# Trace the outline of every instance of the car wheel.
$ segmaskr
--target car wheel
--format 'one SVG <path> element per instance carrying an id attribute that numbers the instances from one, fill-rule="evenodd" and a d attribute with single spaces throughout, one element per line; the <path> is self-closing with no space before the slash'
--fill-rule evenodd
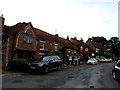
<path id="1" fill-rule="evenodd" d="M 61 70 L 61 66 L 59 64 L 58 68 L 59 72 Z"/>
<path id="2" fill-rule="evenodd" d="M 49 69 L 48 67 L 45 67 L 45 71 L 44 71 L 46 75 L 48 73 Z"/>
<path id="3" fill-rule="evenodd" d="M 118 79 L 116 78 L 116 74 L 113 70 L 112 75 L 112 76 L 114 79 Z"/>

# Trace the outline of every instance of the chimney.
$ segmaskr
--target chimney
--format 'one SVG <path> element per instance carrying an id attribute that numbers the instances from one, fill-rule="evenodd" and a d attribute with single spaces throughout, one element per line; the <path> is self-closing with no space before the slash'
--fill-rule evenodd
<path id="1" fill-rule="evenodd" d="M 83 38 L 82 38 L 79 40 L 83 42 Z"/>
<path id="2" fill-rule="evenodd" d="M 67 40 L 69 40 L 69 36 L 67 36 Z"/>
<path id="3" fill-rule="evenodd" d="M 77 37 L 74 37 L 75 40 L 77 40 Z"/>
<path id="4" fill-rule="evenodd" d="M 4 20 L 3 14 L 1 14 L 0 19 L 0 35 L 3 31 L 4 27 L 4 23 L 5 19 Z"/>
<path id="5" fill-rule="evenodd" d="M 56 37 L 58 37 L 58 34 L 55 34 Z"/>

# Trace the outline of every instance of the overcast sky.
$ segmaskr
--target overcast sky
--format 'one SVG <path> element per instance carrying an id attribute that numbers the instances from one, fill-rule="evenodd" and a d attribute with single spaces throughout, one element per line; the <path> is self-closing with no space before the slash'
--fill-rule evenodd
<path id="1" fill-rule="evenodd" d="M 52 34 L 59 34 L 60 37 L 62 37 L 66 38 L 67 36 L 72 37 L 77 37 L 77 39 L 83 38 L 85 41 L 89 38 L 87 37 L 98 36 L 102 36 L 106 38 L 107 39 L 114 36 L 118 36 L 118 1 L 120 0 L 0 0 L 0 10 L 3 15 L 4 15 L 5 21 L 5 25 L 7 25 L 9 26 L 17 24 L 19 22 L 32 22 L 32 24 L 33 26 L 42 30 L 48 32 Z"/>

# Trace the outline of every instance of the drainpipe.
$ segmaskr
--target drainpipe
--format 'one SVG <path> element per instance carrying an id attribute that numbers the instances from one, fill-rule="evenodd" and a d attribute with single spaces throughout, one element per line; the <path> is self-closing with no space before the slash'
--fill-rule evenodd
<path id="1" fill-rule="evenodd" d="M 8 66 L 8 62 L 9 50 L 9 37 L 7 40 L 7 48 L 6 59 L 6 66 Z"/>
<path id="2" fill-rule="evenodd" d="M 14 54 L 14 48 L 15 42 L 15 38 L 18 34 L 19 33 L 14 33 L 13 36 L 13 40 L 12 51 L 12 55 L 11 60 L 13 60 Z"/>

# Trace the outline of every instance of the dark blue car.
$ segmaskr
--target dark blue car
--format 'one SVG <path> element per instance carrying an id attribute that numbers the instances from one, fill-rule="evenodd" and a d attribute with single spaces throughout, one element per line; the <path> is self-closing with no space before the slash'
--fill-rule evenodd
<path id="1" fill-rule="evenodd" d="M 115 79 L 120 79 L 120 60 L 118 60 L 116 64 L 115 64 L 113 69 L 112 72 L 112 77 Z"/>

